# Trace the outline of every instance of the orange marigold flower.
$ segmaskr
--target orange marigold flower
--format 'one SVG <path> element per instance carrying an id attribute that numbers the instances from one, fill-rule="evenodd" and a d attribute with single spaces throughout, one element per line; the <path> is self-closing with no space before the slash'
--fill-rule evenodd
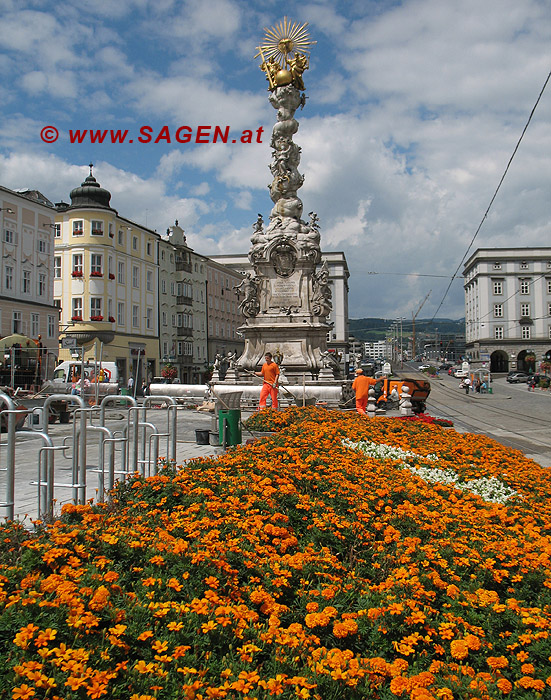
<path id="1" fill-rule="evenodd" d="M 498 657 L 489 657 L 485 660 L 492 670 L 504 668 L 508 666 L 508 661 L 505 657 L 502 656 Z"/>
<path id="2" fill-rule="evenodd" d="M 452 640 L 450 645 L 451 653 L 453 657 L 461 660 L 467 657 L 469 652 L 469 648 L 468 647 L 464 640 Z"/>
<path id="3" fill-rule="evenodd" d="M 314 601 L 315 602 L 310 602 L 306 604 L 306 609 L 308 613 L 316 612 L 319 608 L 319 604 L 318 603 Z"/>
<path id="4" fill-rule="evenodd" d="M 13 688 L 12 692 L 12 696 L 13 700 L 27 700 L 31 698 L 35 695 L 35 689 L 25 684 Z"/>
<path id="5" fill-rule="evenodd" d="M 500 678 L 497 682 L 496 684 L 499 689 L 502 693 L 507 694 L 511 691 L 513 687 L 511 682 L 508 680 L 504 678 Z"/>
<path id="6" fill-rule="evenodd" d="M 470 650 L 476 650 L 480 649 L 481 645 L 480 639 L 476 636 L 471 634 L 467 634 L 464 639 L 465 642 Z"/>
<path id="7" fill-rule="evenodd" d="M 393 694 L 399 696 L 410 691 L 410 680 L 402 676 L 397 677 L 393 678 L 390 684 L 390 689 Z"/>
<path id="8" fill-rule="evenodd" d="M 522 664 L 521 667 L 521 671 L 526 675 L 535 673 L 534 672 L 535 668 L 533 664 Z"/>
<path id="9" fill-rule="evenodd" d="M 140 641 L 145 641 L 149 638 L 154 636 L 153 632 L 149 630 L 147 630 L 140 634 L 137 639 Z"/>

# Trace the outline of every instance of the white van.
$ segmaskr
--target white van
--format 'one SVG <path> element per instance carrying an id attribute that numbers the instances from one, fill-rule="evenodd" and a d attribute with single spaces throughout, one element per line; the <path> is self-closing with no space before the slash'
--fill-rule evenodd
<path id="1" fill-rule="evenodd" d="M 85 388 L 90 394 L 95 393 L 95 386 L 97 381 L 100 396 L 119 393 L 119 378 L 117 365 L 113 362 L 103 362 L 99 363 L 85 362 L 84 367 Z M 75 360 L 61 362 L 54 370 L 53 379 L 44 383 L 43 389 L 49 390 L 53 393 L 72 393 L 73 385 L 79 380 L 82 369 L 82 363 Z M 81 388 L 79 382 L 77 389 Z"/>

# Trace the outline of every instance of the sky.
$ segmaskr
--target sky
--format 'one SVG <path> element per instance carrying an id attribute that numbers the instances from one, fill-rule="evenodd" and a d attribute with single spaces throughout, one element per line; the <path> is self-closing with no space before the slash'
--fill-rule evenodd
<path id="1" fill-rule="evenodd" d="M 38 189 L 53 202 L 69 201 L 69 192 L 87 176 L 92 161 L 96 179 L 112 193 L 111 205 L 123 216 L 162 233 L 178 219 L 193 250 L 205 255 L 247 253 L 258 212 L 267 222 L 272 205 L 269 195 L 270 136 L 276 115 L 268 100 L 267 82 L 254 56 L 267 28 L 286 16 L 299 23 L 307 22 L 313 45 L 309 70 L 304 75 L 307 98 L 305 109 L 296 113 L 300 126 L 294 140 L 302 149 L 303 186 L 299 191 L 305 211 L 319 214 L 323 251 L 344 251 L 349 266 L 349 317 L 410 318 L 430 291 L 420 317 L 460 318 L 465 315 L 460 264 L 482 220 L 482 225 L 470 253 L 478 248 L 551 245 L 551 85 L 545 90 L 487 218 L 483 218 L 551 69 L 551 0 L 351 0 L 255 3 L 237 0 L 93 0 L 89 3 L 41 0 L 0 0 L 0 184 L 12 189 Z M 215 126 L 230 127 L 229 143 L 177 143 L 176 131 L 187 125 L 196 140 L 198 126 L 211 126 L 203 140 L 212 140 Z M 71 143 L 70 130 L 108 130 L 104 143 Z M 110 143 L 110 130 L 128 130 L 125 143 Z M 55 132 L 43 128 L 56 127 L 59 138 L 50 144 L 41 139 Z M 245 130 L 254 132 L 250 143 L 240 143 Z M 460 274 L 443 298 L 457 267 Z"/>

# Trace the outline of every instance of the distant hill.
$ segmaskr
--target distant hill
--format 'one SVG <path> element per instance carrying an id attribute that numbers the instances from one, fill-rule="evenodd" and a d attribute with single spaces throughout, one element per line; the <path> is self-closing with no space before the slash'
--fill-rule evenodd
<path id="1" fill-rule="evenodd" d="M 389 319 L 370 317 L 361 319 L 349 319 L 349 334 L 357 340 L 361 342 L 373 342 L 385 339 L 391 326 L 395 321 L 395 319 Z M 432 335 L 437 333 L 441 335 L 462 335 L 465 331 L 465 322 L 464 318 L 456 320 L 441 318 L 433 321 L 429 319 L 416 319 L 415 324 L 416 335 L 422 336 L 423 334 Z M 412 323 L 411 319 L 405 319 L 402 323 L 402 331 L 404 336 L 411 335 L 412 331 Z"/>

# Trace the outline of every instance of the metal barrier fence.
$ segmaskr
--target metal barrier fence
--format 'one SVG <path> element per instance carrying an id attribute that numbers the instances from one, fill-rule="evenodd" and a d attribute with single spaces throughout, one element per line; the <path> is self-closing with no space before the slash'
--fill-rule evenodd
<path id="1" fill-rule="evenodd" d="M 71 489 L 73 504 L 86 503 L 87 478 L 91 474 L 97 474 L 98 499 L 102 500 L 114 486 L 117 479 L 123 479 L 136 472 L 145 477 L 157 473 L 161 442 L 166 438 L 166 453 L 168 460 L 176 460 L 177 430 L 177 402 L 173 397 L 161 396 L 146 397 L 140 406 L 132 396 L 105 395 L 99 406 L 88 407 L 81 397 L 72 395 L 54 395 L 46 397 L 43 406 L 25 409 L 18 405 L 7 395 L 0 391 L 0 415 L 2 424 L 6 426 L 6 434 L 0 446 L 0 471 L 6 471 L 4 500 L 0 504 L 7 518 L 13 521 L 15 510 L 15 484 L 17 445 L 24 439 L 41 440 L 43 444 L 38 452 L 37 479 L 30 484 L 37 486 L 38 515 L 40 519 L 52 517 L 57 492 L 61 489 Z M 72 435 L 63 439 L 62 444 L 55 445 L 50 434 L 50 405 L 60 399 L 74 404 Z M 119 430 L 107 427 L 106 409 L 111 403 L 127 413 Z M 56 481 L 55 457 L 57 453 L 71 461 L 70 481 Z M 147 417 L 148 409 L 161 406 L 166 412 L 166 430 L 162 432 Z M 91 447 L 98 450 L 98 463 L 96 469 L 87 469 L 90 465 L 89 452 Z M 27 417 L 28 429 L 17 429 L 23 415 Z M 98 434 L 99 443 L 90 444 L 89 435 Z M 7 449 L 4 467 L 2 456 L 3 448 Z"/>

